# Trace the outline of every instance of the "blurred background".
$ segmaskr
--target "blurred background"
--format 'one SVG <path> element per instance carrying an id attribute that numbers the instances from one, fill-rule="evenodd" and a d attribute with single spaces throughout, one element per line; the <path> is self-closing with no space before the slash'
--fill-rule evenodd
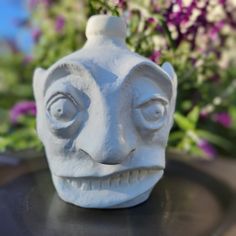
<path id="1" fill-rule="evenodd" d="M 159 64 L 167 60 L 174 64 L 178 77 L 178 95 L 174 126 L 170 135 L 168 150 L 180 153 L 188 153 L 191 157 L 211 160 L 220 156 L 231 158 L 236 158 L 236 15 L 236 0 L 112 0 L 66 0 L 0 0 L 0 152 L 17 152 L 29 149 L 39 153 L 43 150 L 35 130 L 35 118 L 36 110 L 32 90 L 32 76 L 34 69 L 38 66 L 47 68 L 60 58 L 82 47 L 86 39 L 84 32 L 87 19 L 92 15 L 99 14 L 119 15 L 124 17 L 128 26 L 128 32 L 127 43 L 130 49 L 137 52 Z"/>

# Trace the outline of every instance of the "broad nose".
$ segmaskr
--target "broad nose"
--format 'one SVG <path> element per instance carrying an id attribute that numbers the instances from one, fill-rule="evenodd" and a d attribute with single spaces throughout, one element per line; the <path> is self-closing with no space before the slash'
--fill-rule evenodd
<path id="1" fill-rule="evenodd" d="M 91 143 L 92 139 L 80 148 L 90 155 L 93 160 L 99 163 L 111 165 L 119 164 L 123 162 L 124 160 L 128 158 L 135 149 L 135 139 L 133 135 L 127 134 L 131 132 L 123 126 L 119 124 L 115 124 L 113 123 L 108 126 L 103 128 L 104 130 L 102 137 L 99 137 L 94 140 L 92 146 Z"/>

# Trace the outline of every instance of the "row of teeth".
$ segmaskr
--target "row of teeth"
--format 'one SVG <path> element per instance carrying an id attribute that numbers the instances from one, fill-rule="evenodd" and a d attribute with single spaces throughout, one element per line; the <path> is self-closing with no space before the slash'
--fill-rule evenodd
<path id="1" fill-rule="evenodd" d="M 104 189 L 114 187 L 118 187 L 121 185 L 132 184 L 142 180 L 154 170 L 147 170 L 141 169 L 143 170 L 135 170 L 129 171 L 114 175 L 115 176 L 101 177 L 96 179 L 88 178 L 79 178 L 81 179 L 75 178 L 68 178 L 66 181 L 71 185 L 82 190 L 93 190 Z"/>

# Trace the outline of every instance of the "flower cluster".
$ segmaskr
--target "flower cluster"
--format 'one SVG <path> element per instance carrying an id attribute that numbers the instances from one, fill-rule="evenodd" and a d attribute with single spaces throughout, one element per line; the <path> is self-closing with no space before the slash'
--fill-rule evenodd
<path id="1" fill-rule="evenodd" d="M 36 107 L 35 102 L 31 101 L 22 101 L 17 103 L 11 108 L 10 113 L 10 118 L 12 123 L 15 124 L 18 122 L 20 117 L 26 115 L 30 115 L 35 116 L 36 114 Z"/>
<path id="2" fill-rule="evenodd" d="M 211 158 L 215 157 L 217 153 L 216 150 L 208 141 L 204 140 L 199 140 L 198 145 L 201 150 L 202 148 L 202 150 L 207 157 Z"/>
<path id="3" fill-rule="evenodd" d="M 192 0 L 188 1 L 188 5 L 181 0 L 171 1 L 171 2 L 165 10 L 159 7 L 158 1 L 152 1 L 152 6 L 153 12 L 159 14 L 163 15 L 166 25 L 174 31 L 175 35 L 173 38 L 175 48 L 179 47 L 182 42 L 188 41 L 191 45 L 191 49 L 194 50 L 199 46 L 197 43 L 197 37 L 199 34 L 206 39 L 208 44 L 215 43 L 217 39 L 219 44 L 222 48 L 225 42 L 224 37 L 219 37 L 224 26 L 229 25 L 235 30 L 236 26 L 235 24 L 236 22 L 232 14 L 233 10 L 229 11 L 226 5 L 226 1 L 221 1 L 214 3 L 215 2 L 210 0 L 202 1 Z M 220 8 L 222 12 L 220 18 L 217 14 L 216 19 L 209 20 L 209 16 L 210 12 L 214 10 L 214 8 Z"/>

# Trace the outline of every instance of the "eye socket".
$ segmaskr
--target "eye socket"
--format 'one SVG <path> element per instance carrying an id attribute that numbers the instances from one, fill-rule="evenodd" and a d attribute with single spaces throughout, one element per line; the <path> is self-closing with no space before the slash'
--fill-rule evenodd
<path id="1" fill-rule="evenodd" d="M 78 105 L 71 95 L 67 94 L 57 93 L 59 94 L 54 95 L 50 100 L 47 107 L 48 112 L 52 119 L 63 122 L 68 122 L 72 120 L 76 115 L 78 111 Z"/>
<path id="2" fill-rule="evenodd" d="M 134 117 L 134 121 L 137 127 L 141 130 L 146 130 L 155 131 L 161 128 L 164 124 L 164 123 L 166 116 L 166 107 L 168 103 L 166 99 L 162 98 L 156 98 L 156 97 L 143 102 L 144 103 L 139 103 L 135 108 L 133 112 Z"/>
<path id="3" fill-rule="evenodd" d="M 163 116 L 165 112 L 165 108 L 162 104 L 155 102 L 149 102 L 145 104 L 140 108 L 140 109 L 143 116 L 147 121 L 153 122 L 158 120 Z"/>

